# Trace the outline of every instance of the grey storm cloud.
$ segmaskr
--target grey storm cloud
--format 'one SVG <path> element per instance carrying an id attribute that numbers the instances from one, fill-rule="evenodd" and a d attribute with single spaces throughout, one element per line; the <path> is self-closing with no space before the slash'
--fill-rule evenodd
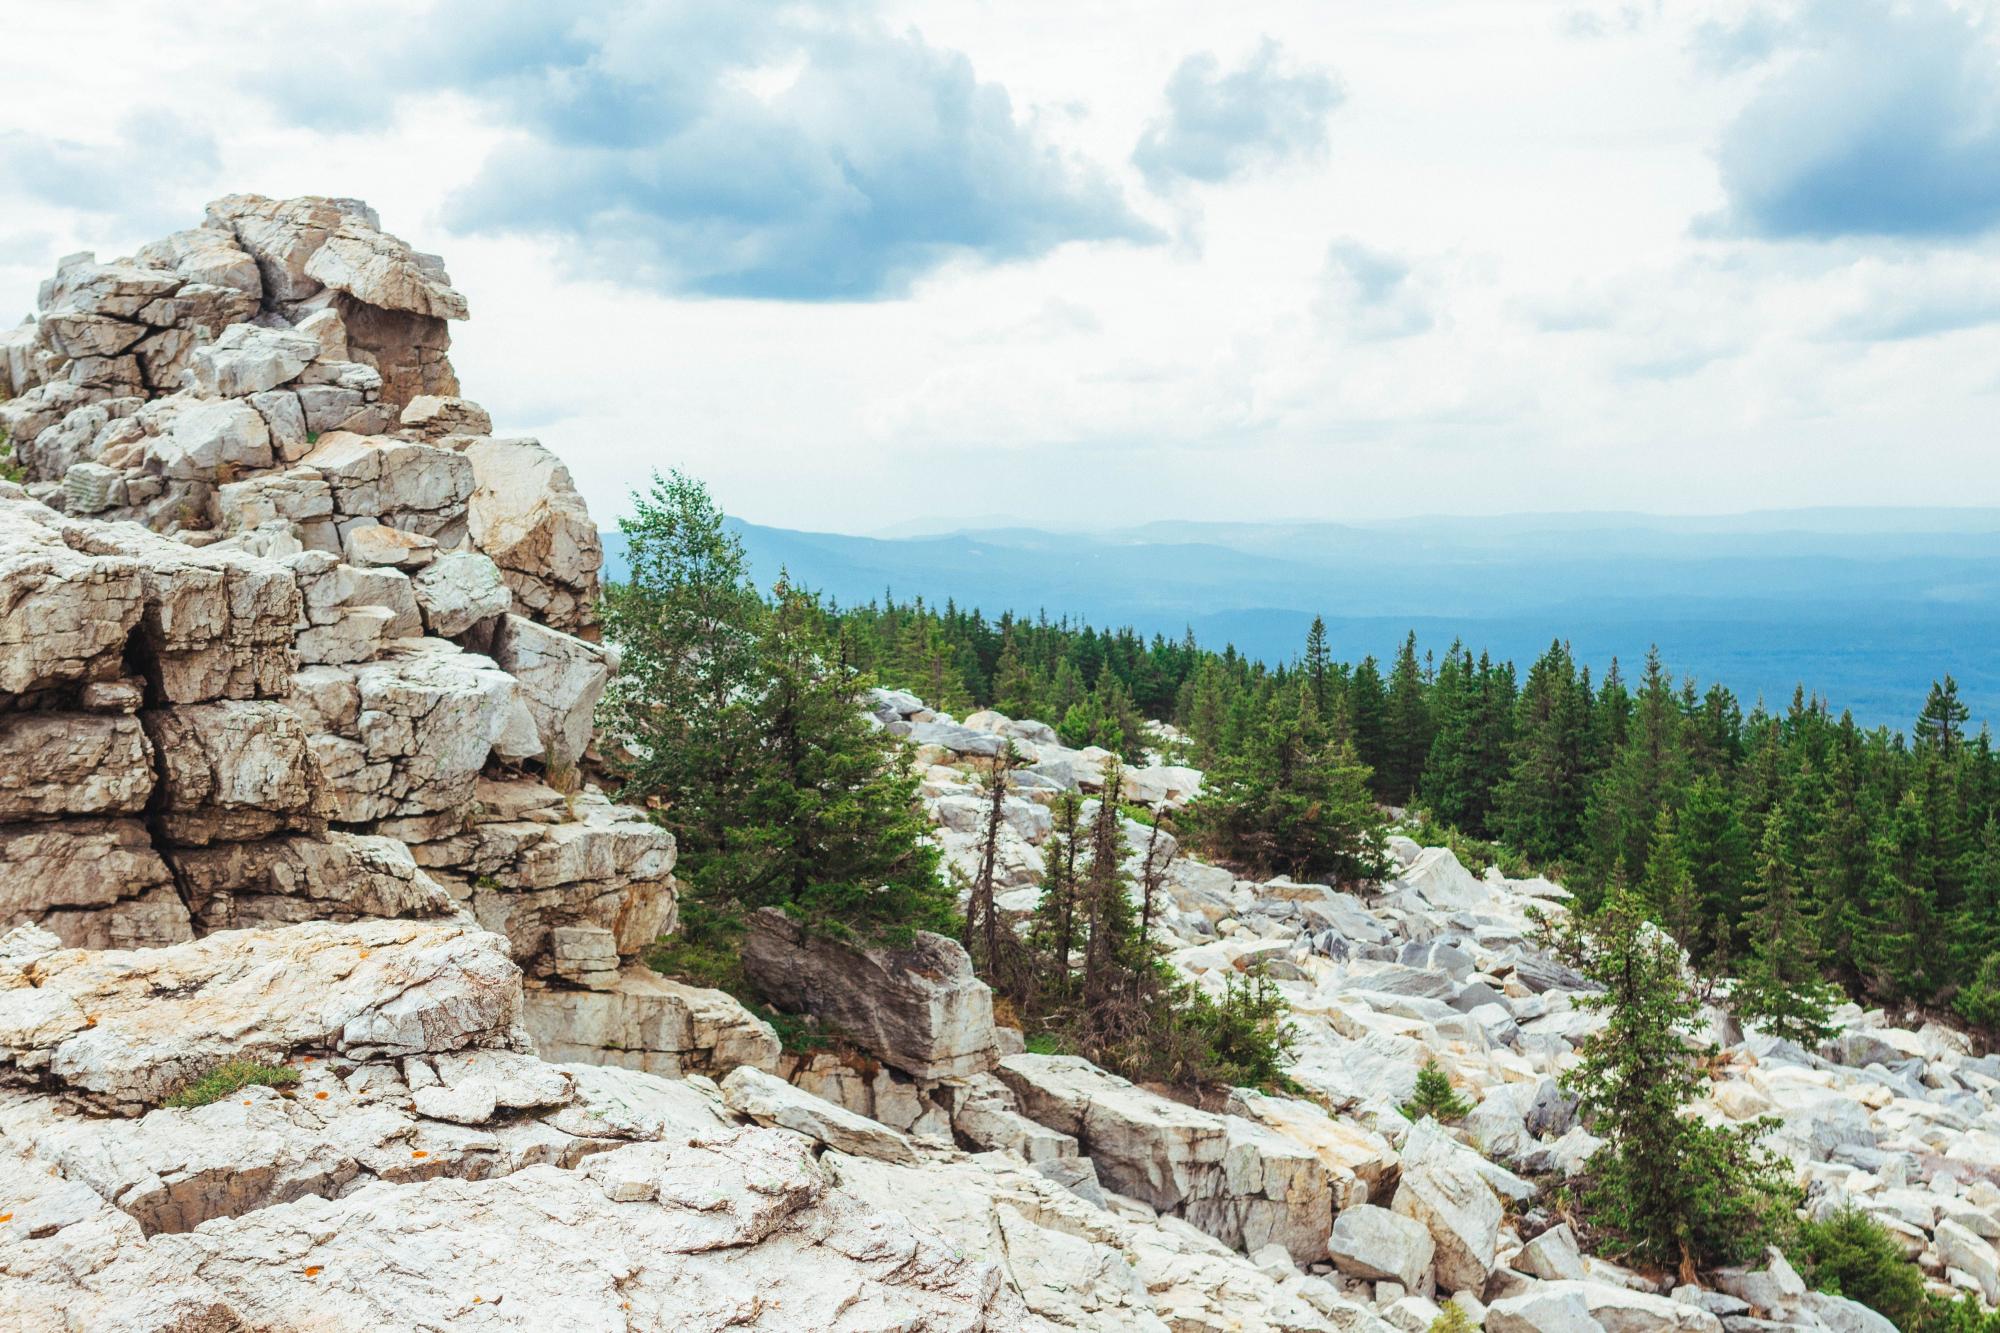
<path id="1" fill-rule="evenodd" d="M 1840 0 L 1815 4 L 1781 22 L 1764 13 L 1730 29 L 1707 31 L 1697 49 L 1715 67 L 1756 66 L 1780 51 L 1788 58 L 1770 63 L 1753 97 L 1723 134 L 1716 158 L 1729 206 L 1708 225 L 1723 232 L 1773 239 L 1874 237 L 1951 238 L 1982 234 L 2000 223 L 2000 64 L 1988 25 L 1940 0 L 1921 0 L 1893 5 Z"/>
<path id="2" fill-rule="evenodd" d="M 447 222 L 459 232 L 551 237 L 570 270 L 616 276 L 678 294 L 808 301 L 874 300 L 905 295 L 915 280 L 954 260 L 994 262 L 1035 258 L 1069 241 L 1156 241 L 1161 235 L 1133 211 L 1109 174 L 1060 150 L 1029 120 L 1018 118 L 1005 87 L 981 79 L 965 56 L 885 28 L 860 4 L 754 6 L 659 0 L 574 8 L 531 3 L 456 0 L 431 16 L 417 55 L 429 82 L 459 90 L 512 132 L 447 206 Z M 343 117 L 355 109 L 350 98 L 317 114 Z M 411 86 L 394 71 L 381 72 L 381 87 Z"/>

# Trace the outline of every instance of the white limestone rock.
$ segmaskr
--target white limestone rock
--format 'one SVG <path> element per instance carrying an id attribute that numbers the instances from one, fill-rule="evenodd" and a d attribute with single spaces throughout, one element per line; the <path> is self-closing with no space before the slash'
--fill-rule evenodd
<path id="1" fill-rule="evenodd" d="M 73 1097 L 107 1110 L 131 1113 L 149 1108 L 223 1059 L 240 1056 L 280 1061 L 298 1050 L 391 1055 L 520 1044 L 518 975 L 501 938 L 457 922 L 366 921 L 340 925 L 315 922 L 273 931 L 236 931 L 156 950 L 93 952 L 52 948 L 23 957 L 0 947 L 0 1070 L 43 1079 Z"/>
<path id="2" fill-rule="evenodd" d="M 772 1002 L 785 1009 L 810 1014 L 831 1025 L 885 1063 L 921 1079 L 964 1078 L 991 1068 L 998 1055 L 990 988 L 974 976 L 968 955 L 956 941 L 921 931 L 905 949 L 865 948 L 810 933 L 775 909 L 763 909 L 754 915 L 742 948 L 744 971 Z"/>

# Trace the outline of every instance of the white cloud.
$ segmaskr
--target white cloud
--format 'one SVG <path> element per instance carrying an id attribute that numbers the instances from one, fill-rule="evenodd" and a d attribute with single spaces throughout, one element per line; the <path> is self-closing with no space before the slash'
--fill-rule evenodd
<path id="1" fill-rule="evenodd" d="M 0 220 L 0 316 L 24 311 L 59 255 L 83 247 L 115 254 L 198 217 L 202 200 L 231 189 L 361 195 L 414 244 L 444 254 L 475 315 L 453 333 L 460 378 L 506 430 L 535 430 L 562 452 L 605 522 L 652 468 L 679 467 L 708 479 L 725 505 L 757 521 L 865 532 L 915 517 L 1013 513 L 1071 522 L 1632 507 L 1717 511 L 1754 504 L 1927 502 L 1930 475 L 1953 475 L 1955 501 L 2000 504 L 2000 475 L 1987 444 L 2000 346 L 2000 249 L 1985 233 L 1872 235 L 1703 234 L 1693 224 L 1747 199 L 1723 169 L 1748 109 L 1785 93 L 1796 4 L 1759 29 L 1764 7 L 1731 0 L 1585 5 L 1600 36 L 1582 40 L 1538 0 L 1441 0 L 1425 6 L 1331 6 L 1300 0 L 1219 6 L 1162 0 L 1143 16 L 1052 0 L 853 0 L 783 7 L 785 41 L 745 32 L 725 4 L 654 7 L 693 26 L 673 58 L 689 77 L 643 90 L 648 48 L 553 9 L 547 57 L 522 61 L 520 26 L 466 25 L 448 54 L 401 64 L 425 18 L 387 0 L 360 0 L 326 13 L 228 0 L 172 13 L 136 0 L 23 8 L 0 49 L 0 82 L 9 88 L 10 210 Z M 941 205 L 1073 199 L 1077 181 L 1183 245 L 1083 239 L 869 248 L 832 226 L 734 225 L 691 240 L 684 230 L 484 229 L 456 201 L 501 179 L 524 145 L 617 154 L 622 172 L 676 160 L 661 146 L 720 104 L 743 125 L 797 132 L 817 182 L 848 145 L 985 166 L 945 180 L 860 168 L 895 243 L 900 190 Z M 1132 156 L 1191 54 L 1217 53 L 1202 88 L 1231 88 L 1269 37 L 1278 76 L 1337 71 L 1341 100 L 1315 117 L 1275 113 L 1283 151 L 1189 153 L 1201 183 L 1159 199 Z M 722 291 L 729 243 L 792 269 L 810 296 L 817 262 L 874 254 L 866 303 L 677 296 L 664 288 Z M 62 153 L 125 153 L 138 116 L 179 127 L 132 167 L 138 189 L 63 191 Z M 684 271 L 656 284 L 622 279 L 630 245 Z M 957 89 L 968 119 L 950 126 L 930 89 Z M 549 189 L 517 203 L 556 218 L 565 196 Z M 742 174 L 768 182 L 774 156 L 749 153 Z M 398 97 L 350 68 L 394 69 Z M 706 205 L 675 197 L 669 223 Z M 1780 154 L 1773 179 L 1805 178 Z M 49 58 L 88 42 L 91 61 Z"/>

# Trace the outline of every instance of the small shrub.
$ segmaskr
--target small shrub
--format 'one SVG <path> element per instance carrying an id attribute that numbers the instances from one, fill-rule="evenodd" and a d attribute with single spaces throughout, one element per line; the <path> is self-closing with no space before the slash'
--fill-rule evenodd
<path id="1" fill-rule="evenodd" d="M 1060 1037 L 1056 1033 L 1042 1032 L 1025 1036 L 1025 1048 L 1028 1054 L 1045 1055 L 1058 1055 L 1067 1053 Z"/>
<path id="2" fill-rule="evenodd" d="M 1802 1222 L 1787 1254 L 1797 1262 L 1803 1276 L 1817 1289 L 1862 1303 L 1904 1329 L 1919 1327 L 1926 1303 L 1926 1289 L 1920 1268 L 1906 1257 L 1897 1241 L 1879 1222 L 1860 1210 L 1846 1207 L 1823 1220 Z"/>
<path id="3" fill-rule="evenodd" d="M 208 1105 L 249 1086 L 289 1087 L 298 1083 L 299 1076 L 296 1070 L 285 1066 L 271 1065 L 248 1059 L 233 1059 L 224 1062 L 188 1084 L 163 1103 L 165 1107 L 187 1109 Z"/>
<path id="4" fill-rule="evenodd" d="M 1464 1117 L 1472 1108 L 1472 1104 L 1456 1094 L 1448 1074 L 1433 1057 L 1419 1072 L 1412 1097 L 1399 1108 L 1404 1116 L 1414 1122 L 1427 1116 L 1443 1123 L 1454 1122 Z"/>
<path id="5" fill-rule="evenodd" d="M 1477 1327 L 1461 1305 L 1453 1301 L 1444 1304 L 1439 1315 L 1428 1327 L 1427 1333 L 1476 1333 Z"/>

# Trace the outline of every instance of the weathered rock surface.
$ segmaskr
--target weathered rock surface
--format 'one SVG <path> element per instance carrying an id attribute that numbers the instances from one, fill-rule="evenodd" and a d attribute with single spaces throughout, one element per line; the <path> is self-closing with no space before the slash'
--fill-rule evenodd
<path id="1" fill-rule="evenodd" d="M 743 964 L 751 979 L 773 1002 L 786 1009 L 814 1014 L 885 1063 L 922 1079 L 963 1078 L 991 1069 L 998 1055 L 990 989 L 974 976 L 969 958 L 956 942 L 922 931 L 906 949 L 865 948 L 811 934 L 778 911 L 766 909 L 754 915 L 743 949 Z"/>

